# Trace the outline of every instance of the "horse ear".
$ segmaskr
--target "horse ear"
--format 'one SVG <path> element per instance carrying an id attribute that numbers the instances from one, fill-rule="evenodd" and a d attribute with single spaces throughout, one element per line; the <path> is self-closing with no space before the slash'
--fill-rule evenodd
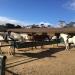
<path id="1" fill-rule="evenodd" d="M 67 38 L 70 38 L 72 36 L 68 35 Z"/>

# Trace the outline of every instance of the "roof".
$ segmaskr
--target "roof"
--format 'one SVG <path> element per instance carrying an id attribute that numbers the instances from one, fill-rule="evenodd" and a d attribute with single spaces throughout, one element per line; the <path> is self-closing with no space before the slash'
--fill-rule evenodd
<path id="1" fill-rule="evenodd" d="M 75 33 L 75 27 L 71 27 L 73 28 L 26 28 L 14 29 L 8 29 L 7 31 L 19 32 L 32 33 L 41 33 L 45 32 L 50 33 L 62 33 L 60 32 L 67 33 Z"/>

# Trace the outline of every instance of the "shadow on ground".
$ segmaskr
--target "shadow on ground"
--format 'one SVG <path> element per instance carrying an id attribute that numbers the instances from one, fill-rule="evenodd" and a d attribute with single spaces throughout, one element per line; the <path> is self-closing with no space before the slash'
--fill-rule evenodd
<path id="1" fill-rule="evenodd" d="M 27 53 L 29 52 L 21 53 L 17 53 L 17 54 L 29 57 L 34 58 L 38 58 L 39 59 L 47 57 L 57 57 L 52 55 L 58 52 L 62 51 L 66 48 L 61 47 L 59 48 L 51 48 L 47 50 L 35 53 L 31 52 Z"/>
<path id="2" fill-rule="evenodd" d="M 17 53 L 15 56 L 16 58 L 17 54 L 20 56 L 18 57 L 23 56 L 27 56 L 29 58 L 25 60 L 25 58 L 21 60 L 19 60 L 6 64 L 7 65 L 6 70 L 7 72 L 13 75 L 18 75 L 18 74 L 13 72 L 12 70 L 8 70 L 8 68 L 16 67 L 16 66 L 20 65 L 31 62 L 37 60 L 47 57 L 51 57 L 55 58 L 57 57 L 52 55 L 58 52 L 62 51 L 66 48 L 61 47 L 59 48 L 51 48 L 47 50 L 35 53 L 31 52 L 33 53 L 28 52 L 30 53 L 26 52 L 28 53 Z M 14 58 L 14 57 L 13 56 L 13 58 Z"/>

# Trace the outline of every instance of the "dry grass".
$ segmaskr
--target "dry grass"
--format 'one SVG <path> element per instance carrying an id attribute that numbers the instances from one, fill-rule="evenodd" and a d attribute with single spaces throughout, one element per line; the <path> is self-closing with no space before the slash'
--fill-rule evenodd
<path id="1" fill-rule="evenodd" d="M 65 51 L 64 48 L 58 47 L 60 48 L 54 47 L 54 48 L 51 46 L 45 46 L 45 47 L 44 49 L 40 49 L 40 47 L 38 47 L 37 51 L 35 48 L 34 50 L 22 49 L 16 50 L 16 55 L 14 56 L 7 54 L 7 50 L 8 52 L 9 48 L 8 47 L 2 48 L 3 51 L 5 55 L 7 55 L 6 68 L 6 75 L 75 75 L 75 48 L 73 48 L 69 51 Z"/>

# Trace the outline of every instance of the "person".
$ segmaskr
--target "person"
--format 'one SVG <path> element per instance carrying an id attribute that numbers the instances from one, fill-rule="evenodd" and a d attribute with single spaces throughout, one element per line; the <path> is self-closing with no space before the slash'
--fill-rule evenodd
<path id="1" fill-rule="evenodd" d="M 4 31 L 3 37 L 5 41 L 7 40 L 8 32 L 6 31 Z"/>
<path id="2" fill-rule="evenodd" d="M 8 31 L 8 36 L 12 35 L 11 34 L 11 31 Z"/>

